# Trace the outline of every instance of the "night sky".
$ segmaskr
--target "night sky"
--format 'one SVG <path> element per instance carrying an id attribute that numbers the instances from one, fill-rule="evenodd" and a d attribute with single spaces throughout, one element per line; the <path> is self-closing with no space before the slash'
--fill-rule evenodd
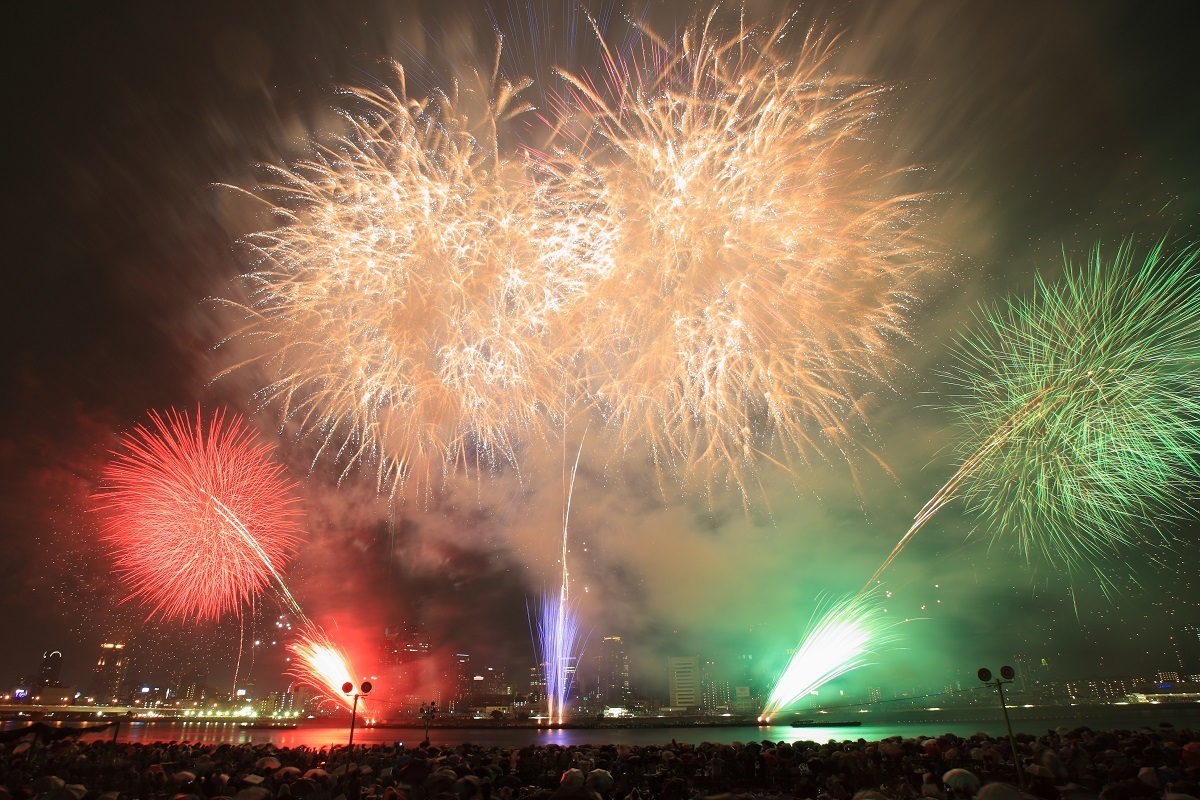
<path id="1" fill-rule="evenodd" d="M 418 85 L 432 87 L 490 51 L 493 19 L 508 33 L 506 68 L 549 80 L 548 64 L 586 65 L 594 60 L 594 41 L 566 1 L 487 7 L 481 2 L 216 2 L 194 4 L 128 3 L 42 11 L 14 30 L 7 120 L 9 221 L 0 450 L 0 604 L 6 624 L 0 683 L 34 671 L 44 649 L 62 649 L 66 680 L 83 684 L 96 646 L 107 635 L 134 635 L 138 675 L 157 682 L 173 671 L 229 678 L 239 635 L 237 620 L 189 630 L 144 620 L 145 611 L 123 599 L 87 500 L 118 436 L 153 410 L 225 408 L 249 414 L 303 488 L 309 537 L 287 577 L 306 608 L 367 665 L 384 624 L 423 620 L 436 644 L 518 672 L 533 663 L 525 602 L 554 582 L 562 498 L 558 481 L 519 481 L 509 472 L 449 487 L 434 503 L 390 509 L 368 473 L 341 481 L 253 401 L 248 379 L 213 380 L 224 355 L 213 347 L 224 333 L 216 304 L 247 264 L 237 241 L 267 224 L 233 187 L 254 188 L 264 163 L 288 163 L 307 154 L 310 141 L 341 132 L 338 87 L 386 82 L 389 57 L 406 64 Z M 666 655 L 695 654 L 720 660 L 749 651 L 769 666 L 795 643 L 819 595 L 857 590 L 954 466 L 947 453 L 952 420 L 940 409 L 950 343 L 967 330 L 980 301 L 1028 291 L 1036 274 L 1058 275 L 1064 257 L 1122 241 L 1183 243 L 1200 239 L 1200 104 L 1190 5 L 1065 2 L 959 3 L 882 0 L 801 6 L 796 20 L 844 31 L 832 68 L 892 86 L 878 144 L 881 159 L 920 167 L 918 181 L 931 198 L 931 234 L 947 253 L 945 271 L 929 283 L 897 359 L 905 366 L 870 414 L 872 444 L 892 473 L 870 463 L 817 463 L 793 476 L 765 472 L 766 495 L 746 510 L 736 492 L 701 497 L 659 486 L 638 457 L 585 450 L 572 511 L 572 574 L 590 635 L 626 637 L 639 684 L 662 690 Z M 973 532 L 974 521 L 953 506 L 923 532 L 888 573 L 889 615 L 916 620 L 903 627 L 902 647 L 854 676 L 852 685 L 936 686 L 1023 653 L 1049 660 L 1055 677 L 1140 674 L 1179 667 L 1169 636 L 1200 620 L 1195 522 L 1170 526 L 1180 541 L 1153 558 L 1136 551 L 1110 569 L 1121 591 L 1108 600 L 1089 576 L 1048 574 Z M 692 5 L 593 3 L 618 36 L 629 12 L 670 33 L 693 16 Z M 280 648 L 264 646 L 251 676 L 264 686 L 280 683 Z M 772 22 L 795 5 L 750 0 L 747 15 Z M 266 636 L 276 608 L 266 600 L 246 618 Z M 559 456 L 534 450 L 527 455 L 533 474 Z M 529 20 L 557 20 L 551 32 L 531 34 Z"/>

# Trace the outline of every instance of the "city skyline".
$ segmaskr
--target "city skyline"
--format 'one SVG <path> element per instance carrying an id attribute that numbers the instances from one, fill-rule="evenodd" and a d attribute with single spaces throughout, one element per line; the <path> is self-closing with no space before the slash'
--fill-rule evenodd
<path id="1" fill-rule="evenodd" d="M 764 706 L 763 692 L 777 676 L 754 673 L 750 654 L 714 653 L 667 656 L 663 663 L 642 665 L 632 672 L 619 636 L 604 636 L 604 649 L 572 674 L 575 678 L 570 704 L 573 709 L 636 708 L 652 711 L 753 715 Z M 477 707 L 536 707 L 545 703 L 545 685 L 536 666 L 509 676 L 507 667 L 482 664 L 466 652 L 432 651 L 422 626 L 398 622 L 382 630 L 380 668 L 364 676 L 376 685 L 371 702 L 372 716 L 387 718 L 417 714 L 422 704 L 433 703 L 444 713 L 462 715 Z M 126 642 L 102 643 L 85 679 L 74 685 L 61 681 L 64 653 L 60 650 L 45 651 L 37 668 L 0 693 L 18 702 L 123 705 L 134 701 L 186 708 L 207 697 L 209 702 L 226 698 L 270 704 L 270 710 L 302 708 L 293 697 L 298 690 L 306 697 L 314 695 L 287 676 L 249 675 L 235 686 L 213 685 L 203 675 L 174 669 L 158 677 L 136 662 Z M 1066 674 L 1043 657 L 1015 652 L 1003 660 L 1016 670 L 1010 694 L 1045 702 L 1075 700 L 1113 702 L 1127 699 L 1133 692 L 1200 691 L 1200 630 L 1189 624 L 1175 637 L 1174 663 L 1162 663 L 1135 675 Z M 861 681 L 841 679 L 830 684 L 805 706 L 841 708 L 882 705 L 908 698 L 917 699 L 976 690 L 973 668 L 961 667 L 922 676 L 922 683 L 864 685 Z M 630 674 L 648 677 L 657 672 L 666 680 L 629 681 Z"/>

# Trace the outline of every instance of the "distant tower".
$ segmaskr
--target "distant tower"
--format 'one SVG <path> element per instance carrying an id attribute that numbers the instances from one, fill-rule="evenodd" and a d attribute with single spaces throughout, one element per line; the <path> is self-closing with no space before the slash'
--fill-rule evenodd
<path id="1" fill-rule="evenodd" d="M 44 652 L 39 675 L 39 682 L 41 686 L 57 686 L 61 685 L 61 676 L 62 652 L 55 650 Z"/>
<path id="2" fill-rule="evenodd" d="M 476 690 L 491 695 L 508 695 L 512 693 L 506 677 L 506 670 L 502 667 L 487 667 L 475 675 L 472 680 L 476 683 Z"/>
<path id="3" fill-rule="evenodd" d="M 752 654 L 739 654 L 736 659 L 736 665 L 732 695 L 732 711 L 739 713 L 751 713 L 762 709 L 763 705 L 759 690 L 757 676 Z"/>
<path id="4" fill-rule="evenodd" d="M 629 660 L 620 636 L 609 636 L 603 638 L 600 644 L 599 653 L 595 658 L 597 697 L 609 705 L 623 707 L 628 705 L 632 694 L 630 682 Z"/>
<path id="5" fill-rule="evenodd" d="M 1183 645 L 1184 657 L 1187 661 L 1187 672 L 1191 681 L 1200 682 L 1200 625 L 1194 623 L 1183 626 Z"/>
<path id="6" fill-rule="evenodd" d="M 408 664 L 420 661 L 428 657 L 431 651 L 431 642 L 424 625 L 419 624 L 399 624 L 386 627 L 384 634 L 384 661 L 390 664 Z"/>
<path id="7" fill-rule="evenodd" d="M 403 623 L 385 627 L 381 656 L 380 694 L 387 697 L 382 702 L 396 708 L 414 710 L 423 702 L 433 699 L 445 707 L 440 676 L 431 658 L 432 645 L 424 625 Z"/>
<path id="8" fill-rule="evenodd" d="M 1027 654 L 1019 653 L 1013 655 L 1016 675 L 1014 688 L 1018 691 L 1023 692 L 1029 691 L 1032 681 L 1030 657 Z"/>
<path id="9" fill-rule="evenodd" d="M 722 679 L 715 662 L 711 660 L 705 660 L 700 667 L 702 703 L 703 710 L 708 713 L 714 713 L 720 710 L 728 710 L 731 705 L 731 695 L 729 682 Z"/>
<path id="10" fill-rule="evenodd" d="M 692 708 L 699 707 L 701 703 L 699 659 L 695 656 L 689 657 L 668 657 L 668 665 L 669 703 L 672 708 Z"/>
<path id="11" fill-rule="evenodd" d="M 1193 681 L 1199 680 L 1196 676 L 1200 675 L 1200 625 L 1194 624 L 1184 624 L 1178 634 L 1171 635 L 1170 639 L 1181 676 L 1184 680 Z"/>
<path id="12" fill-rule="evenodd" d="M 546 690 L 545 667 L 543 663 L 530 668 L 529 695 L 529 703 L 534 704 L 546 701 Z"/>
<path id="13" fill-rule="evenodd" d="M 450 663 L 450 678 L 449 683 L 451 696 L 448 710 L 454 712 L 466 710 L 472 689 L 472 675 L 470 662 L 471 658 L 469 654 L 463 653 L 454 653 Z"/>
<path id="14" fill-rule="evenodd" d="M 109 642 L 101 644 L 98 659 L 93 671 L 91 693 L 97 704 L 111 704 L 117 702 L 128 669 L 128 657 L 125 643 Z"/>

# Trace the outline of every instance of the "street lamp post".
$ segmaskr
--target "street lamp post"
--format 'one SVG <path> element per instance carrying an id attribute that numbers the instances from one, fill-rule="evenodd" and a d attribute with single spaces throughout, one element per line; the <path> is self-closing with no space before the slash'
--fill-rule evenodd
<path id="1" fill-rule="evenodd" d="M 429 730 L 430 724 L 437 711 L 436 701 L 429 701 L 428 703 L 422 702 L 419 712 L 424 719 L 425 733 L 425 742 L 429 741 Z"/>
<path id="2" fill-rule="evenodd" d="M 1020 790 L 1024 792 L 1026 790 L 1024 774 L 1008 714 L 1003 689 L 1003 684 L 1012 682 L 1016 671 L 1010 666 L 1006 665 L 1001 667 L 999 676 L 993 678 L 991 671 L 986 668 L 979 668 L 977 675 L 981 681 L 996 686 L 1004 719 L 1006 726 L 1007 736 L 1014 759 L 1014 765 Z"/>
<path id="3" fill-rule="evenodd" d="M 345 694 L 353 696 L 352 713 L 351 723 L 350 727 L 348 748 L 352 751 L 353 745 L 353 738 L 355 726 L 357 706 L 360 697 L 369 693 L 373 689 L 372 684 L 368 681 L 364 681 L 356 692 L 353 683 L 347 681 L 342 686 L 342 690 Z"/>

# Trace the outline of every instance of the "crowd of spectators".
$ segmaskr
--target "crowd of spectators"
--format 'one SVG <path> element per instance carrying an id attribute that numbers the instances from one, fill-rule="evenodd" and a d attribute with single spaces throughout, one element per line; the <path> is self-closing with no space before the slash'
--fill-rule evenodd
<path id="1" fill-rule="evenodd" d="M 441 748 L 429 745 L 317 748 L 172 742 L 144 744 L 63 740 L 55 742 L 11 741 L 0 748 L 0 800 L 430 800 L 688 800 L 692 798 L 777 800 L 1023 800 L 1200 800 L 1200 730 L 1096 731 L 1080 728 L 1016 738 L 1023 775 L 1016 775 L 1011 742 L 983 735 L 818 743 L 811 741 L 635 745 L 537 745 L 512 749 L 468 744 Z"/>

